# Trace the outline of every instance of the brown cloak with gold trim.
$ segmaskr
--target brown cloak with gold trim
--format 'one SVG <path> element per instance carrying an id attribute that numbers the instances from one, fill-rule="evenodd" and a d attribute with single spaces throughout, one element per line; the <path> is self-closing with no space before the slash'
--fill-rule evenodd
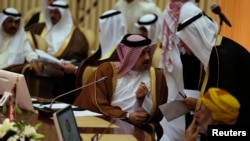
<path id="1" fill-rule="evenodd" d="M 99 82 L 95 84 L 84 88 L 74 103 L 74 105 L 78 106 L 84 109 L 86 109 L 97 112 L 102 113 L 106 115 L 122 119 L 126 119 L 126 114 L 127 112 L 122 110 L 120 107 L 111 105 L 111 100 L 115 90 L 116 86 L 117 77 L 116 72 L 117 74 L 116 69 L 112 63 L 106 62 L 99 66 L 99 67 L 90 77 L 88 81 L 88 83 L 92 82 L 106 76 L 109 78 L 107 79 Z M 153 106 L 151 113 L 151 118 L 148 123 L 149 125 L 150 123 L 156 126 L 153 127 L 157 127 L 157 130 L 161 128 L 159 123 L 163 116 L 158 107 L 158 106 L 167 102 L 168 92 L 168 90 L 164 74 L 163 73 L 160 69 L 152 68 L 151 66 L 150 73 L 150 77 Z"/>
<path id="2" fill-rule="evenodd" d="M 86 38 L 79 28 L 76 27 L 71 29 L 75 31 L 73 31 L 71 36 L 69 39 L 65 39 L 66 42 L 64 43 L 63 44 L 61 48 L 63 50 L 59 50 L 54 56 L 58 58 L 58 59 L 71 60 L 76 60 L 78 63 L 84 59 L 86 59 L 88 54 L 88 50 L 89 46 Z M 31 26 L 26 30 L 31 31 L 32 34 L 37 34 L 41 36 L 45 36 L 42 34 L 46 27 L 45 23 L 39 23 Z"/>

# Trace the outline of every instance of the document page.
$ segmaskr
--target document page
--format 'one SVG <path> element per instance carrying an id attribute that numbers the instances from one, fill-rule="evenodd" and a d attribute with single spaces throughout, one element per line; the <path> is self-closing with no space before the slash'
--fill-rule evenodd
<path id="1" fill-rule="evenodd" d="M 76 106 L 72 105 L 71 108 L 72 106 L 73 112 L 75 117 L 84 116 L 101 116 L 102 114 L 95 112 L 94 112 L 87 110 L 79 110 L 81 109 Z M 62 109 L 69 105 L 70 104 L 64 103 L 53 103 L 52 105 L 52 109 Z M 37 103 L 32 105 L 34 106 L 32 107 L 37 108 L 41 108 L 48 107 L 49 109 L 50 105 L 51 104 L 44 104 L 46 105 Z"/>
<path id="2" fill-rule="evenodd" d="M 184 89 L 183 91 L 177 92 L 179 93 L 176 98 L 175 100 L 168 102 L 159 106 L 160 109 L 164 116 L 167 120 L 168 121 L 170 121 L 179 117 L 191 111 L 186 107 L 186 105 L 181 102 L 181 99 L 188 97 L 197 98 L 199 98 L 200 92 L 201 91 L 197 90 Z"/>
<path id="3" fill-rule="evenodd" d="M 187 105 L 183 104 L 180 100 L 174 100 L 170 102 L 168 102 L 159 106 L 160 109 L 164 116 L 167 120 L 169 123 L 172 120 L 177 118 L 189 112 L 190 110 L 185 106 Z"/>
<path id="4" fill-rule="evenodd" d="M 153 106 L 152 101 L 150 98 L 146 97 L 145 96 L 143 103 L 142 102 L 142 107 L 146 112 L 150 114 L 152 110 L 152 104 Z"/>
<path id="5" fill-rule="evenodd" d="M 37 59 L 41 61 L 48 62 L 58 64 L 62 63 L 61 62 L 60 60 L 53 56 L 41 50 L 37 49 L 36 48 L 36 53 L 39 55 L 40 59 Z"/>

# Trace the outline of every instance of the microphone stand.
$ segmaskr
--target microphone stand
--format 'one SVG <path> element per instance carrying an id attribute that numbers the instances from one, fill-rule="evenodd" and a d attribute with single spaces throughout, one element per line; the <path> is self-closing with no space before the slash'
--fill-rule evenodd
<path id="1" fill-rule="evenodd" d="M 220 21 L 220 25 L 219 23 L 220 26 L 219 27 L 218 34 L 220 34 L 223 23 L 223 19 L 222 21 L 221 17 L 219 17 Z"/>
<path id="2" fill-rule="evenodd" d="M 103 135 L 107 132 L 116 121 L 116 119 L 114 118 L 112 118 L 108 126 L 106 126 L 108 127 L 104 129 L 102 133 L 100 133 L 100 136 L 97 132 L 91 139 L 91 141 L 99 141 Z"/>
<path id="3" fill-rule="evenodd" d="M 86 85 L 84 85 L 80 87 L 70 91 L 57 96 L 58 97 L 53 98 L 51 101 L 49 108 L 52 108 L 52 106 L 56 99 L 57 100 L 59 98 L 60 98 L 66 95 L 81 89 L 88 86 L 103 80 L 107 78 L 108 77 L 103 77 L 105 78 L 102 78 L 96 81 L 90 83 Z"/>
<path id="4" fill-rule="evenodd" d="M 104 80 L 108 78 L 109 77 L 105 76 L 97 80 L 87 84 L 86 85 L 82 85 L 82 86 L 70 91 L 57 96 L 58 97 L 53 98 L 50 103 L 49 106 L 50 107 L 37 108 L 37 109 L 39 113 L 39 115 L 43 115 L 45 116 L 52 117 L 54 112 L 56 112 L 56 110 L 51 108 L 53 107 L 52 106 L 55 101 L 59 98 L 67 95 L 71 93 L 81 89 L 88 86 L 99 82 Z"/>

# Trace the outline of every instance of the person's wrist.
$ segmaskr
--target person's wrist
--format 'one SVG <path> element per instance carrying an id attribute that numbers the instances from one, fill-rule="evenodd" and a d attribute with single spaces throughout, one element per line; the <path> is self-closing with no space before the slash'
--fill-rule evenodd
<path id="1" fill-rule="evenodd" d="M 126 117 L 129 121 L 130 114 L 131 113 L 127 112 Z"/>
<path id="2" fill-rule="evenodd" d="M 75 70 L 74 72 L 76 75 L 78 68 L 78 66 L 75 66 Z"/>

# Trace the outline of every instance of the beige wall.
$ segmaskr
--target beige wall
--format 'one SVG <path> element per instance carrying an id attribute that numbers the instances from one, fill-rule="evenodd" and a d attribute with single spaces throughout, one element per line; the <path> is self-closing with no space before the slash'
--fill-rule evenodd
<path id="1" fill-rule="evenodd" d="M 248 0 L 239 0 L 241 1 L 233 0 L 220 0 L 220 4 L 222 5 L 222 11 L 232 25 L 232 27 L 227 26 L 225 23 L 223 25 L 221 30 L 221 34 L 230 38 L 236 41 L 242 45 L 250 51 L 250 37 L 249 39 L 250 28 L 249 23 L 250 25 L 250 17 L 249 15 L 250 11 L 249 4 L 250 6 L 250 1 Z"/>
<path id="2" fill-rule="evenodd" d="M 250 29 L 248 25 L 250 22 L 250 17 L 248 16 L 249 10 L 248 5 L 250 5 L 250 0 L 243 0 L 239 1 L 233 0 L 200 0 L 198 6 L 204 10 L 209 16 L 218 21 L 218 16 L 211 12 L 210 6 L 214 1 L 220 4 L 222 8 L 222 12 L 228 17 L 233 26 L 230 28 L 224 24 L 221 32 L 222 34 L 231 38 L 235 40 L 250 50 L 250 42 L 248 33 L 250 33 Z M 98 32 L 98 19 L 101 14 L 105 11 L 112 8 L 114 4 L 117 0 L 68 0 L 70 5 L 71 10 L 73 15 L 78 22 L 78 24 L 85 27 L 90 28 L 97 34 Z M 41 5 L 41 0 L 0 0 L 0 10 L 6 7 L 13 7 L 19 10 L 25 16 L 29 10 Z M 155 0 L 156 3 L 163 11 L 166 5 L 169 0 Z M 95 5 L 97 1 L 97 5 Z"/>

